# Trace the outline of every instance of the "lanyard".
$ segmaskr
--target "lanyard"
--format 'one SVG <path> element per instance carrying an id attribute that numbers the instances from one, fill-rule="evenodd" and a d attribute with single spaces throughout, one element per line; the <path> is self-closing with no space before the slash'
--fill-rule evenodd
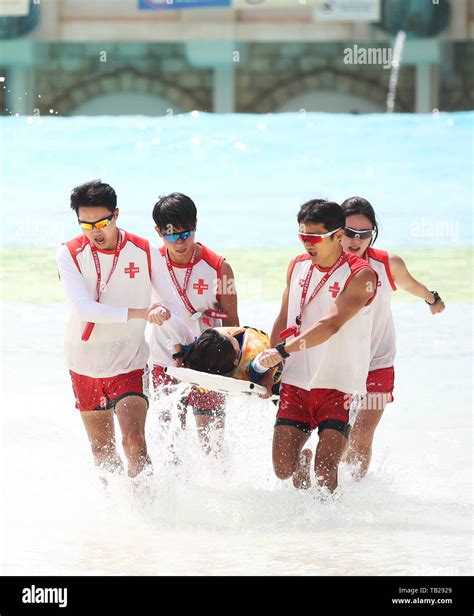
<path id="1" fill-rule="evenodd" d="M 348 258 L 343 252 L 336 262 L 320 281 L 314 290 L 307 302 L 306 301 L 307 294 L 315 266 L 314 264 L 311 265 L 303 285 L 303 289 L 300 302 L 300 309 L 299 314 L 296 318 L 296 325 L 283 330 L 280 334 L 280 339 L 285 339 L 291 336 L 299 336 L 303 313 L 306 308 L 316 296 L 337 268 Z"/>
<path id="2" fill-rule="evenodd" d="M 209 319 L 203 318 L 203 314 L 211 318 L 220 319 L 227 318 L 227 313 L 215 310 L 207 310 L 203 312 L 196 311 L 187 296 L 187 291 L 192 270 L 196 260 L 196 246 L 194 246 L 193 254 L 187 268 L 183 284 L 183 288 L 181 288 L 176 276 L 167 250 L 165 254 L 166 262 L 170 276 L 177 291 L 186 308 L 191 313 L 191 320 L 197 320 L 201 318 L 208 327 L 212 326 Z"/>
<path id="3" fill-rule="evenodd" d="M 195 320 L 202 315 L 196 311 L 187 297 L 187 290 L 189 283 L 189 281 L 196 258 L 196 246 L 195 244 L 192 256 L 186 271 L 186 272 L 182 289 L 177 279 L 167 251 L 165 252 L 166 264 L 172 281 L 178 293 L 186 308 L 191 313 L 192 317 L 199 315 L 192 320 Z"/>
<path id="4" fill-rule="evenodd" d="M 105 288 L 109 282 L 116 268 L 122 244 L 122 236 L 119 230 L 119 235 L 116 247 L 115 249 L 112 267 L 106 282 L 103 288 L 101 288 L 101 270 L 100 261 L 98 256 L 96 247 L 91 244 L 91 250 L 93 257 L 96 271 L 97 275 L 97 281 L 96 285 L 97 301 L 99 301 L 102 293 Z"/>
<path id="5" fill-rule="evenodd" d="M 103 288 L 101 288 L 101 270 L 100 261 L 98 256 L 96 247 L 91 244 L 91 249 L 97 276 L 96 290 L 97 300 L 99 303 L 101 294 L 109 282 L 116 268 L 122 245 L 122 235 L 119 229 L 119 235 L 116 246 L 111 270 Z M 90 337 L 96 323 L 88 322 L 82 334 L 81 339 L 86 342 Z"/>

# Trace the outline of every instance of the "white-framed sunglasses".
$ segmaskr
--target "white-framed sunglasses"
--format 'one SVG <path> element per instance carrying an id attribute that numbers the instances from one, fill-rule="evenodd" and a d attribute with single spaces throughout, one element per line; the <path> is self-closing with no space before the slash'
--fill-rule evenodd
<path id="1" fill-rule="evenodd" d="M 332 235 L 343 228 L 341 227 L 334 230 L 323 234 L 309 233 L 303 233 L 299 232 L 298 234 L 300 238 L 300 240 L 304 243 L 317 244 L 323 242 L 324 239 Z"/>

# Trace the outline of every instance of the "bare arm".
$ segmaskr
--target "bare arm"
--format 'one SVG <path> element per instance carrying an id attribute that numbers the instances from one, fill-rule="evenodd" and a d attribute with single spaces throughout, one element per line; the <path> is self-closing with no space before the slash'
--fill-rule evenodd
<path id="1" fill-rule="evenodd" d="M 221 286 L 220 292 L 219 305 L 220 309 L 227 314 L 227 318 L 222 320 L 223 326 L 239 326 L 237 293 L 235 285 L 235 279 L 233 271 L 228 262 L 224 261 L 222 264 L 221 273 L 221 278 L 219 282 Z"/>
<path id="2" fill-rule="evenodd" d="M 372 270 L 365 268 L 357 273 L 337 299 L 327 316 L 321 319 L 311 327 L 288 343 L 284 348 L 290 353 L 300 351 L 316 346 L 325 342 L 338 332 L 343 325 L 360 311 L 373 296 L 376 291 L 377 279 L 376 275 Z M 277 350 L 273 348 L 259 354 L 259 360 L 264 366 L 271 367 L 281 361 L 281 357 Z"/>
<path id="3" fill-rule="evenodd" d="M 273 347 L 280 341 L 280 332 L 286 328 L 287 324 L 288 314 L 288 310 L 289 292 L 292 264 L 291 262 L 287 269 L 286 286 L 283 293 L 281 306 L 280 311 L 274 323 L 271 334 L 270 341 L 270 346 Z"/>
<path id="4" fill-rule="evenodd" d="M 267 392 L 264 394 L 259 394 L 259 397 L 265 399 L 272 397 L 272 390 L 274 379 L 274 370 L 269 369 L 264 375 L 259 384 L 260 385 L 266 388 Z"/>
<path id="5" fill-rule="evenodd" d="M 431 304 L 435 301 L 435 298 L 429 289 L 423 284 L 414 278 L 408 270 L 406 264 L 400 256 L 393 254 L 389 254 L 389 263 L 394 281 L 398 287 L 409 293 L 426 301 Z M 444 310 L 445 306 L 444 302 L 440 302 L 434 306 L 430 306 L 431 313 L 435 314 Z"/>
<path id="6" fill-rule="evenodd" d="M 325 342 L 331 337 L 338 332 L 343 325 L 360 311 L 374 295 L 377 283 L 377 278 L 375 273 L 367 268 L 358 272 L 349 283 L 345 289 L 339 296 L 327 316 L 322 318 L 308 330 L 295 338 L 285 347 L 288 352 L 293 352 L 316 346 Z"/>
<path id="7" fill-rule="evenodd" d="M 124 323 L 131 319 L 136 318 L 147 319 L 148 313 L 151 307 L 143 308 L 133 308 L 114 306 L 98 302 L 90 297 L 89 291 L 83 276 L 76 266 L 66 246 L 61 246 L 57 253 L 57 261 L 59 276 L 67 298 L 80 320 L 85 322 L 100 323 Z"/>

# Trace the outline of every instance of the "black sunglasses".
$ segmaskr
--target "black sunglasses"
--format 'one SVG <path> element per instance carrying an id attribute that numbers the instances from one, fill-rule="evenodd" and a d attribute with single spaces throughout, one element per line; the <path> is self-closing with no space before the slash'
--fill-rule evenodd
<path id="1" fill-rule="evenodd" d="M 349 238 L 359 238 L 357 239 L 365 240 L 373 237 L 375 231 L 374 229 L 366 230 L 359 230 L 348 227 L 344 227 L 344 234 Z"/>

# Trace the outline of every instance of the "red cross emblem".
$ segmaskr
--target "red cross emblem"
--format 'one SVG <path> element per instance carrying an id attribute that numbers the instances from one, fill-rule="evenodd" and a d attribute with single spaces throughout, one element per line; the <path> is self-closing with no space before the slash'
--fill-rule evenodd
<path id="1" fill-rule="evenodd" d="M 199 295 L 203 295 L 204 290 L 208 290 L 210 288 L 209 287 L 205 282 L 203 279 L 199 279 L 198 282 L 193 285 L 193 288 L 196 289 Z"/>
<path id="2" fill-rule="evenodd" d="M 137 268 L 133 262 L 130 262 L 128 267 L 124 269 L 124 272 L 129 275 L 130 278 L 133 279 L 135 278 L 135 274 L 139 272 L 140 270 L 138 266 Z"/>
<path id="3" fill-rule="evenodd" d="M 333 286 L 329 287 L 329 291 L 332 295 L 333 298 L 336 298 L 340 290 L 339 283 L 336 281 Z"/>

